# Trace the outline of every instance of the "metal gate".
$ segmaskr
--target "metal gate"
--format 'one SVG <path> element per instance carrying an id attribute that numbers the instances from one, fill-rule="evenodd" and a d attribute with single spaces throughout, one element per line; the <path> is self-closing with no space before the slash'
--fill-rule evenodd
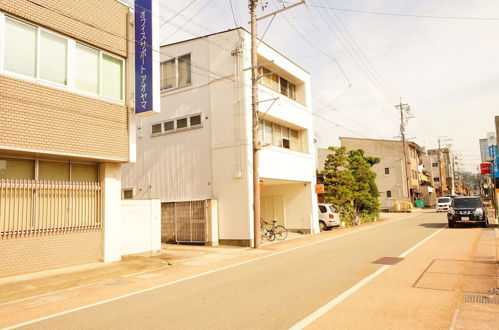
<path id="1" fill-rule="evenodd" d="M 52 234 L 70 231 L 80 231 L 101 228 L 102 214 L 101 188 L 100 183 L 86 182 L 43 181 L 15 179 L 0 179 L 0 238 L 9 238 L 26 237 L 41 234 Z"/>
<path id="2" fill-rule="evenodd" d="M 172 202 L 162 203 L 162 241 L 165 242 L 188 243 L 206 243 L 206 201 L 202 201 Z"/>

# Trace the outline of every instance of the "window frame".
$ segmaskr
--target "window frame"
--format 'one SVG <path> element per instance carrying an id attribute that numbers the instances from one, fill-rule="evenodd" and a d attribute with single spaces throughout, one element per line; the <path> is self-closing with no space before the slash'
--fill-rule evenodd
<path id="1" fill-rule="evenodd" d="M 70 52 L 71 43 L 69 38 L 56 32 L 39 27 L 37 27 L 37 43 L 36 47 L 37 51 L 36 66 L 36 78 L 39 82 L 50 85 L 54 85 L 63 88 L 68 88 L 70 85 L 70 73 L 71 67 L 70 62 L 70 58 L 71 50 Z M 66 53 L 66 84 L 61 84 L 56 82 L 41 78 L 40 76 L 41 60 L 40 54 L 41 48 L 41 40 L 42 32 L 49 34 L 51 34 L 66 40 L 66 46 L 67 44 Z M 76 60 L 76 56 L 74 56 L 74 60 Z"/>
<path id="2" fill-rule="evenodd" d="M 16 17 L 0 11 L 0 74 L 35 83 L 51 87 L 70 92 L 75 94 L 94 98 L 100 100 L 106 101 L 121 105 L 125 105 L 127 80 L 126 73 L 126 59 L 120 56 L 64 35 L 55 31 L 40 26 L 21 18 Z M 5 69 L 5 23 L 7 19 L 12 20 L 36 29 L 36 40 L 35 77 L 28 76 Z M 67 57 L 66 70 L 67 85 L 40 78 L 40 53 L 41 35 L 42 31 L 62 38 L 67 41 L 67 48 L 66 55 Z M 99 92 L 96 94 L 76 88 L 76 65 L 77 61 L 76 44 L 99 51 L 99 77 L 98 86 Z M 122 99 L 115 99 L 102 95 L 102 62 L 103 54 L 107 55 L 122 62 L 121 75 L 122 79 L 121 84 L 121 89 Z"/>
<path id="3" fill-rule="evenodd" d="M 203 126 L 203 113 L 195 113 L 183 116 L 172 118 L 167 119 L 151 123 L 150 128 L 150 137 L 154 137 L 164 135 L 195 129 L 202 128 Z M 195 117 L 200 116 L 200 124 L 196 125 L 191 125 L 190 122 L 191 117 Z M 187 127 L 177 128 L 177 121 L 182 119 L 186 119 Z M 173 122 L 174 126 L 172 130 L 165 131 L 165 123 L 169 122 Z M 159 124 L 162 131 L 155 133 L 152 132 L 152 127 Z"/>
<path id="4" fill-rule="evenodd" d="M 97 173 L 96 174 L 97 181 L 87 181 L 90 182 L 100 182 L 100 173 L 99 162 L 74 161 L 71 159 L 58 159 L 43 157 L 31 157 L 13 156 L 0 153 L 0 158 L 15 159 L 25 160 L 29 160 L 34 162 L 34 179 L 26 179 L 29 180 L 40 181 L 39 177 L 40 169 L 39 162 L 63 163 L 68 164 L 69 168 L 69 180 L 63 182 L 81 182 L 79 181 L 74 181 L 72 175 L 73 177 L 72 170 L 73 164 L 79 164 L 96 166 Z M 61 181 L 59 180 L 51 180 L 54 181 Z"/>
<path id="5" fill-rule="evenodd" d="M 258 81 L 258 83 L 265 87 L 270 89 L 275 92 L 286 97 L 287 98 L 296 102 L 298 102 L 296 98 L 296 87 L 297 85 L 286 78 L 263 66 L 261 66 L 258 72 L 261 78 Z M 281 80 L 286 81 L 287 88 L 285 94 L 283 91 Z M 270 86 L 268 86 L 264 83 L 264 79 L 269 76 L 270 81 Z M 277 81 L 273 81 L 273 76 L 277 77 Z M 277 84 L 274 89 L 273 83 Z M 264 74 L 269 75 L 267 76 L 263 76 Z M 264 72 L 265 69 L 268 72 Z"/>
<path id="6" fill-rule="evenodd" d="M 160 62 L 160 92 L 164 92 L 169 91 L 176 89 L 187 87 L 192 85 L 192 52 L 189 52 L 178 56 L 172 57 L 166 60 Z M 169 88 L 161 89 L 161 83 L 163 79 L 161 75 L 162 75 L 163 69 L 162 71 L 161 66 L 162 64 L 174 60 L 175 66 L 175 84 L 174 86 Z M 190 75 L 190 82 L 184 85 L 180 86 L 179 85 L 179 59 L 182 57 L 186 56 L 189 55 L 190 59 L 189 63 Z"/>

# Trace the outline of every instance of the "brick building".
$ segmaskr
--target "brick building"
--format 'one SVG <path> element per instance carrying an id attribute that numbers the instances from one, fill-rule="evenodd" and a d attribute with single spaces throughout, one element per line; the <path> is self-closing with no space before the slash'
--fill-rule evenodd
<path id="1" fill-rule="evenodd" d="M 120 244 L 117 233 L 119 228 L 121 197 L 121 164 L 128 162 L 133 154 L 133 142 L 129 133 L 134 121 L 127 102 L 130 92 L 127 88 L 129 53 L 129 33 L 130 7 L 116 0 L 0 0 L 0 259 L 2 263 L 0 277 L 16 274 L 91 262 L 118 260 Z"/>

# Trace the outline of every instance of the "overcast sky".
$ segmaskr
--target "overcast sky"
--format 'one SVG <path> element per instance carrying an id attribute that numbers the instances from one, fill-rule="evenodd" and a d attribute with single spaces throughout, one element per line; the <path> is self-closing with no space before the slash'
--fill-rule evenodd
<path id="1" fill-rule="evenodd" d="M 475 171 L 480 158 L 478 140 L 494 129 L 493 115 L 499 114 L 499 0 L 458 0 L 306 0 L 307 4 L 289 10 L 275 18 L 262 39 L 311 73 L 316 136 L 319 146 L 339 145 L 338 136 L 347 136 L 392 139 L 399 135 L 399 114 L 394 107 L 401 96 L 403 102 L 410 105 L 414 118 L 409 120 L 407 136 L 422 146 L 434 148 L 440 135 L 452 138 L 452 146 L 460 158 L 461 168 Z M 162 40 L 173 42 L 235 27 L 229 0 L 160 0 L 162 18 L 169 21 L 161 30 Z M 237 24 L 246 27 L 249 17 L 246 0 L 232 0 Z M 275 10 L 286 1 L 268 0 L 268 5 L 261 15 Z M 261 37 L 270 22 L 269 18 L 258 23 L 258 30 Z M 173 18 L 173 15 L 187 6 L 185 10 Z M 390 15 L 385 14 L 401 14 L 410 16 Z"/>

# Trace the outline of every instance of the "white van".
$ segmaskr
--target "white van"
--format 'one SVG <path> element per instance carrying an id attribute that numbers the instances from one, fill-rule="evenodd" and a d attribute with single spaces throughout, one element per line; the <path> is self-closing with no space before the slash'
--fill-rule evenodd
<path id="1" fill-rule="evenodd" d="M 339 227 L 341 222 L 339 212 L 332 204 L 320 203 L 318 204 L 319 210 L 319 226 L 321 231 L 327 230 L 335 227 Z"/>
<path id="2" fill-rule="evenodd" d="M 441 197 L 437 199 L 436 208 L 436 212 L 444 211 L 448 211 L 450 207 L 452 202 L 452 198 L 450 197 Z"/>

